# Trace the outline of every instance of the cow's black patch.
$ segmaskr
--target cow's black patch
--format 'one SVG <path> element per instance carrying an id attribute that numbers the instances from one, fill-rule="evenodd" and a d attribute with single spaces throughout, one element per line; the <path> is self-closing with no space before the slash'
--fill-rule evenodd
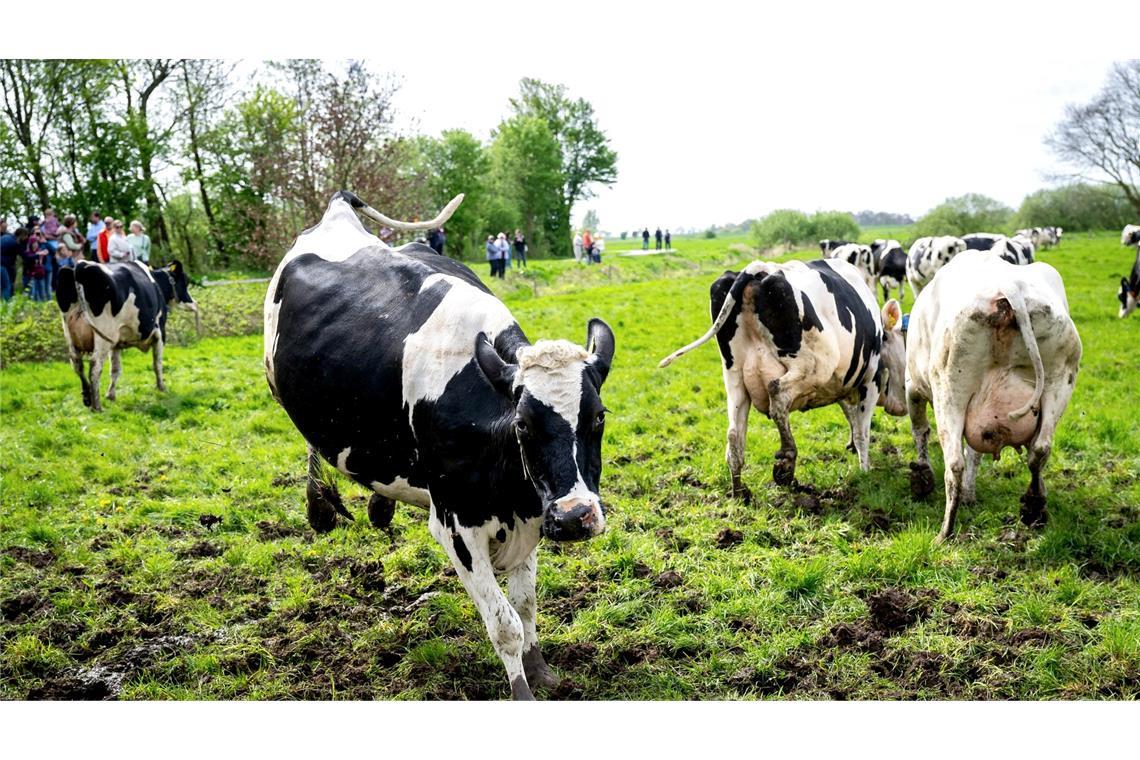
<path id="1" fill-rule="evenodd" d="M 452 540 L 453 546 L 456 556 L 460 562 L 468 571 L 472 571 L 472 557 L 461 536 L 456 533 L 452 533 Z"/>
<path id="2" fill-rule="evenodd" d="M 851 387 L 862 385 L 872 356 L 878 355 L 881 349 L 881 333 L 872 315 L 859 295 L 850 284 L 824 261 L 807 261 L 807 265 L 818 272 L 826 288 L 833 296 L 840 325 L 845 329 L 853 333 L 853 344 L 852 361 L 844 376 L 844 385 Z"/>
<path id="3" fill-rule="evenodd" d="M 495 536 L 497 541 L 502 542 L 506 540 L 506 532 L 504 528 L 499 528 Z"/>
<path id="4" fill-rule="evenodd" d="M 78 302 L 78 294 L 75 283 L 75 272 L 74 268 L 68 267 L 60 270 L 58 278 L 56 293 L 56 299 L 61 312 L 65 313 Z"/>
<path id="5" fill-rule="evenodd" d="M 803 326 L 795 296 L 795 291 L 781 271 L 771 275 L 758 275 L 755 280 L 749 287 L 758 319 L 771 332 L 778 356 L 796 357 L 802 342 Z"/>
<path id="6" fill-rule="evenodd" d="M 80 262 L 75 269 L 75 283 L 82 287 L 84 299 L 94 316 L 101 315 L 109 303 L 111 316 L 117 317 L 133 293 L 139 321 L 138 333 L 141 339 L 146 339 L 157 327 L 165 341 L 165 328 L 168 312 L 168 300 L 153 275 L 140 264 L 131 263 L 98 264 L 91 262 Z"/>
<path id="7" fill-rule="evenodd" d="M 725 367 L 730 369 L 733 365 L 733 359 L 729 345 L 736 332 L 741 305 L 738 299 L 734 304 L 726 322 L 717 334 L 717 341 Z M 714 322 L 720 314 L 726 299 L 738 275 L 737 272 L 727 271 L 710 286 L 710 306 L 711 316 Z"/>
<path id="8" fill-rule="evenodd" d="M 817 314 L 811 301 L 806 292 L 801 292 L 801 297 L 803 309 L 803 313 L 802 328 L 804 332 L 815 329 L 823 333 L 824 327 Z"/>

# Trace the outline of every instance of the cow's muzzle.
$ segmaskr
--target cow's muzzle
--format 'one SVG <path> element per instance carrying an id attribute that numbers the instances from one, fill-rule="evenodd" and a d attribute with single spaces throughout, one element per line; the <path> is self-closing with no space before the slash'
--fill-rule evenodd
<path id="1" fill-rule="evenodd" d="M 595 537 L 605 530 L 605 518 L 602 504 L 595 496 L 565 498 L 549 503 L 544 510 L 542 526 L 542 533 L 545 537 L 558 541 L 577 541 Z"/>

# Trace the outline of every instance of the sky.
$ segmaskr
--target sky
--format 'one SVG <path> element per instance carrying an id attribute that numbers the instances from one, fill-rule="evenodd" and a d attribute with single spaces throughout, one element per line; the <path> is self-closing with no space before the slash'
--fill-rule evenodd
<path id="1" fill-rule="evenodd" d="M 259 58 L 280 57 L 364 58 L 375 72 L 392 71 L 402 82 L 396 101 L 402 127 L 432 134 L 459 126 L 485 139 L 508 111 L 508 101 L 524 75 L 567 85 L 572 96 L 588 99 L 618 155 L 618 182 L 575 207 L 575 220 L 593 207 L 604 229 L 615 231 L 639 227 L 698 228 L 757 217 L 778 208 L 892 211 L 918 216 L 947 197 L 978 191 L 1016 208 L 1023 197 L 1063 173 L 1042 141 L 1068 105 L 1096 95 L 1112 62 L 1140 52 L 1133 33 L 1115 31 L 1140 29 L 1140 4 L 1094 0 L 1008 4 L 963 0 L 954 3 L 876 2 L 765 4 L 704 0 L 698 3 L 538 2 L 394 3 L 288 6 L 273 14 L 210 0 L 197 0 L 194 14 L 178 14 L 178 36 L 135 35 L 117 40 L 114 55 L 184 55 Z M 78 55 L 110 54 L 88 39 Z M 139 3 L 140 12 L 155 14 L 154 4 Z"/>

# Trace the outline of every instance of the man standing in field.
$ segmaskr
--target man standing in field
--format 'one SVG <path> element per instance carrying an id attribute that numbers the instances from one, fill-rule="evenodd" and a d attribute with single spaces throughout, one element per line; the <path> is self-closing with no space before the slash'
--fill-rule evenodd
<path id="1" fill-rule="evenodd" d="M 656 250 L 662 250 L 662 245 L 663 237 L 661 229 L 658 227 L 655 232 Z"/>
<path id="2" fill-rule="evenodd" d="M 648 250 L 649 240 L 650 235 L 647 228 L 644 228 L 642 234 L 643 246 L 643 250 Z"/>
<path id="3" fill-rule="evenodd" d="M 671 249 L 671 235 L 669 230 L 667 229 L 664 234 L 665 246 L 666 251 Z"/>

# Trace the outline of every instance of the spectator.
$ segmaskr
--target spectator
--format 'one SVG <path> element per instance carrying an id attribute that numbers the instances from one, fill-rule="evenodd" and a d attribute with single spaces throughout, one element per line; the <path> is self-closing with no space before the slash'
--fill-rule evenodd
<path id="1" fill-rule="evenodd" d="M 527 246 L 526 239 L 521 230 L 516 229 L 513 243 L 516 256 L 521 263 L 522 268 L 526 268 L 527 264 L 526 255 Z"/>
<path id="2" fill-rule="evenodd" d="M 599 235 L 594 241 L 593 256 L 594 263 L 600 264 L 602 260 L 602 255 L 605 249 L 605 240 L 603 236 Z"/>
<path id="3" fill-rule="evenodd" d="M 584 231 L 582 238 L 583 253 L 586 258 L 588 263 L 593 263 L 593 239 L 589 229 Z"/>
<path id="4" fill-rule="evenodd" d="M 647 228 L 644 228 L 642 234 L 643 246 L 643 250 L 648 250 L 650 234 Z"/>
<path id="5" fill-rule="evenodd" d="M 101 260 L 98 256 L 98 241 L 100 233 L 105 229 L 105 223 L 101 220 L 98 211 L 92 211 L 86 233 L 86 239 L 88 247 L 88 251 L 94 260 Z"/>
<path id="6" fill-rule="evenodd" d="M 667 229 L 664 235 L 665 246 L 666 250 L 671 249 L 671 235 L 669 230 Z"/>
<path id="7" fill-rule="evenodd" d="M 140 221 L 134 220 L 130 222 L 130 234 L 126 236 L 126 240 L 132 249 L 134 254 L 134 259 L 149 264 L 150 253 L 151 249 L 151 242 Z"/>
<path id="8" fill-rule="evenodd" d="M 656 250 L 661 250 L 663 237 L 661 229 L 658 227 L 656 230 L 655 234 Z"/>
<path id="9" fill-rule="evenodd" d="M 29 222 L 24 228 L 27 232 L 21 256 L 22 260 L 22 288 L 30 297 L 36 264 L 36 252 L 39 246 L 39 223 L 34 221 L 37 217 L 29 217 Z"/>
<path id="10" fill-rule="evenodd" d="M 431 231 L 428 236 L 428 244 L 438 255 L 444 255 L 444 248 L 446 240 L 446 236 L 444 228 L 440 227 Z"/>
<path id="11" fill-rule="evenodd" d="M 500 278 L 505 278 L 505 269 L 509 268 L 511 256 L 510 251 L 510 245 L 506 238 L 505 232 L 500 232 L 497 237 L 496 241 L 496 245 L 500 253 Z"/>
<path id="12" fill-rule="evenodd" d="M 83 259 L 83 241 L 77 229 L 77 221 L 75 215 L 67 215 L 63 220 L 63 226 L 61 230 L 55 257 L 55 265 L 51 285 L 53 290 L 57 289 L 59 273 L 62 268 L 74 267 L 76 262 Z"/>
<path id="13" fill-rule="evenodd" d="M 110 262 L 120 263 L 129 262 L 135 260 L 134 252 L 130 244 L 128 243 L 123 230 L 123 222 L 118 220 L 113 220 L 111 224 L 112 228 L 112 233 L 108 241 L 107 248 Z"/>
<path id="14" fill-rule="evenodd" d="M 573 254 L 576 262 L 581 262 L 583 254 L 583 240 L 580 233 L 576 232 L 573 241 Z"/>
<path id="15" fill-rule="evenodd" d="M 44 209 L 44 219 L 41 224 L 41 228 L 46 246 L 52 254 L 56 254 L 59 246 L 58 242 L 61 230 L 60 220 L 56 216 L 53 208 L 48 207 Z"/>
<path id="16" fill-rule="evenodd" d="M 500 252 L 494 236 L 488 235 L 486 242 L 486 258 L 490 265 L 490 276 L 493 278 L 500 275 Z"/>
<path id="17" fill-rule="evenodd" d="M 21 258 L 27 243 L 28 231 L 21 226 L 13 233 L 8 233 L 6 221 L 0 220 L 0 268 L 4 272 L 0 277 L 0 293 L 5 301 L 10 300 L 16 287 L 16 260 Z"/>
<path id="18" fill-rule="evenodd" d="M 37 223 L 28 238 L 27 246 L 25 252 L 25 274 L 31 281 L 31 297 L 33 301 L 47 301 L 51 299 L 48 269 L 46 263 L 50 252 Z"/>
<path id="19" fill-rule="evenodd" d="M 112 225 L 114 221 L 112 217 L 108 216 L 103 219 L 104 227 L 98 236 L 98 244 L 97 260 L 105 263 L 110 261 L 108 246 L 112 231 Z"/>

